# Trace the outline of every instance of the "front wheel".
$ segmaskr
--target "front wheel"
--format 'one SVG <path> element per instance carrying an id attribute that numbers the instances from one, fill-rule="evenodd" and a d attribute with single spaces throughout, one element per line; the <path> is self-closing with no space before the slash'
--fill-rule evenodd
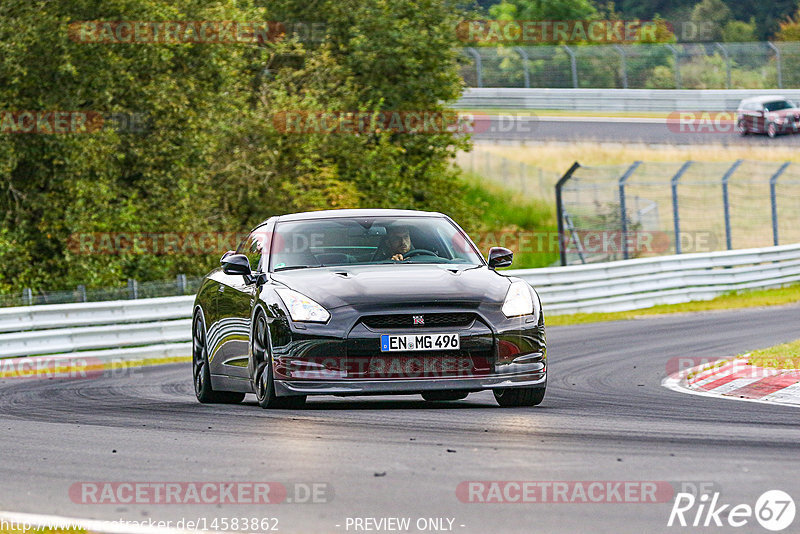
<path id="1" fill-rule="evenodd" d="M 776 123 L 770 122 L 767 127 L 767 135 L 771 138 L 775 138 L 777 134 L 777 128 L 775 124 Z"/>
<path id="2" fill-rule="evenodd" d="M 496 400 L 501 407 L 511 407 L 534 406 L 538 405 L 542 402 L 545 395 L 545 387 L 535 387 L 531 388 L 514 388 L 494 389 L 494 395 Z"/>
<path id="3" fill-rule="evenodd" d="M 737 124 L 737 130 L 740 136 L 746 136 L 748 133 L 748 131 L 746 123 L 744 120 L 739 120 Z"/>
<path id="4" fill-rule="evenodd" d="M 306 396 L 276 397 L 273 374 L 269 349 L 269 334 L 265 317 L 260 313 L 255 322 L 252 344 L 253 357 L 257 363 L 255 371 L 253 384 L 259 406 L 265 409 L 279 408 L 294 409 L 302 408 L 306 400 Z"/>
<path id="5" fill-rule="evenodd" d="M 205 404 L 218 403 L 232 404 L 239 403 L 244 399 L 245 393 L 214 391 L 211 384 L 211 379 L 208 361 L 207 341 L 205 329 L 202 318 L 198 315 L 195 319 L 194 323 L 192 339 L 193 349 L 193 377 L 195 394 L 198 401 Z"/>

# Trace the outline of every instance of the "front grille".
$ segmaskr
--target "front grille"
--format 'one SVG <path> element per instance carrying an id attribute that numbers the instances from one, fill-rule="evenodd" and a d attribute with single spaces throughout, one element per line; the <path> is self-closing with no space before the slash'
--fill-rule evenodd
<path id="1" fill-rule="evenodd" d="M 418 314 L 399 314 L 372 316 L 367 316 L 362 318 L 363 324 L 372 329 L 389 328 L 413 328 L 436 327 L 465 327 L 470 325 L 476 317 L 473 313 L 422 313 Z M 422 324 L 415 323 L 414 317 L 422 317 Z"/>

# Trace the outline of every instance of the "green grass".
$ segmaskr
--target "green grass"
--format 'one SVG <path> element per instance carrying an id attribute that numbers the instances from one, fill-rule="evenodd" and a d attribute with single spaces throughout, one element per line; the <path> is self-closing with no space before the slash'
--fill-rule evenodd
<path id="1" fill-rule="evenodd" d="M 546 316 L 547 324 L 551 326 L 579 324 L 597 322 L 634 319 L 642 317 L 667 314 L 696 312 L 781 305 L 800 302 L 800 284 L 794 284 L 783 288 L 735 292 L 722 295 L 712 300 L 700 301 L 669 305 L 660 305 L 645 309 L 608 313 L 586 313 Z"/>
<path id="2" fill-rule="evenodd" d="M 756 366 L 768 368 L 785 369 L 800 369 L 800 339 L 795 341 L 751 352 L 749 358 L 749 363 Z"/>
<path id="3" fill-rule="evenodd" d="M 550 266 L 559 259 L 558 250 L 537 251 L 534 239 L 539 235 L 550 236 L 557 232 L 555 210 L 552 203 L 535 198 L 525 199 L 519 194 L 505 189 L 478 175 L 466 172 L 464 176 L 466 187 L 465 201 L 476 209 L 482 227 L 477 231 L 471 231 L 470 235 L 485 256 L 491 246 L 504 246 L 515 252 L 512 269 L 532 268 Z"/>

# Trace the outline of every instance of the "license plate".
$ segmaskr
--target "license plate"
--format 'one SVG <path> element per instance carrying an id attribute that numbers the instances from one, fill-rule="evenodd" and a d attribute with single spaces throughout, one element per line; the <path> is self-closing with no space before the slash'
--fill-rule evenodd
<path id="1" fill-rule="evenodd" d="M 381 335 L 381 352 L 408 351 L 445 350 L 456 350 L 460 348 L 460 339 L 458 334 L 439 333 L 439 334 L 384 335 Z"/>

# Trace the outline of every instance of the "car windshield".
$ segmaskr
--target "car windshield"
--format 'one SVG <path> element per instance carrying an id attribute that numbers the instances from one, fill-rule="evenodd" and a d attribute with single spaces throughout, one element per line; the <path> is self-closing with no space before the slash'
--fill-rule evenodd
<path id="1" fill-rule="evenodd" d="M 275 227 L 270 256 L 270 271 L 277 271 L 328 266 L 411 263 L 422 263 L 482 265 L 483 260 L 467 237 L 447 218 L 410 216 L 406 217 L 328 218 L 315 220 L 278 222 Z"/>
<path id="2" fill-rule="evenodd" d="M 792 103 L 786 100 L 777 100 L 779 101 L 768 102 L 764 104 L 767 111 L 776 111 L 780 110 L 793 108 L 794 106 Z"/>

